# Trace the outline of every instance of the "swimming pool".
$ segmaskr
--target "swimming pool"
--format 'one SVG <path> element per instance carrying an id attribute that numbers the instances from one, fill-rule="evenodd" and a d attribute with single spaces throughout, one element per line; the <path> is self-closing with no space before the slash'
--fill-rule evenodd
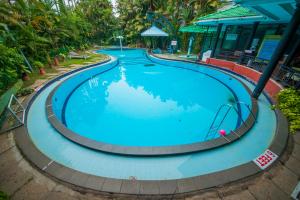
<path id="1" fill-rule="evenodd" d="M 124 50 L 121 56 L 118 50 L 101 50 L 100 53 L 117 56 L 117 62 L 110 64 L 105 67 L 91 69 L 74 76 L 62 82 L 49 97 L 47 104 L 51 105 L 52 111 L 63 125 L 66 130 L 56 129 L 63 134 L 67 131 L 71 131 L 75 134 L 68 138 L 80 144 L 84 137 L 90 140 L 82 144 L 94 148 L 96 142 L 100 143 L 96 149 L 111 152 L 105 147 L 109 144 L 116 149 L 118 145 L 124 147 L 117 152 L 123 154 L 125 146 L 127 154 L 140 154 L 141 149 L 136 147 L 171 147 L 179 149 L 178 145 L 184 153 L 189 152 L 187 145 L 204 142 L 221 137 L 217 132 L 222 129 L 228 132 L 238 129 L 249 116 L 250 111 L 236 102 L 242 102 L 251 107 L 253 103 L 246 86 L 232 76 L 216 70 L 190 63 L 177 63 L 164 62 L 147 56 L 144 50 L 138 49 Z M 229 105 L 233 107 L 225 117 L 226 108 L 217 115 L 217 112 L 222 105 Z M 215 117 L 218 128 L 208 135 Z M 164 151 L 164 155 L 174 152 L 170 149 Z M 143 149 L 144 152 L 154 151 L 149 149 Z M 191 151 L 198 150 L 191 147 Z M 133 149 L 128 147 L 135 147 L 135 152 Z M 211 146 L 206 144 L 207 148 Z"/>
<path id="2" fill-rule="evenodd" d="M 125 67 L 126 62 L 131 62 L 122 56 L 118 59 L 113 58 L 108 62 L 90 67 L 80 71 L 55 79 L 41 89 L 30 102 L 26 118 L 26 124 L 29 140 L 45 157 L 39 157 L 36 152 L 27 156 L 45 172 L 61 180 L 84 187 L 95 189 L 89 181 L 93 177 L 102 184 L 97 190 L 113 192 L 148 194 L 144 190 L 132 191 L 126 190 L 122 192 L 121 188 L 128 183 L 132 184 L 133 179 L 138 181 L 133 183 L 144 188 L 156 184 L 166 184 L 176 191 L 175 193 L 187 192 L 228 182 L 259 172 L 258 168 L 252 161 L 272 145 L 278 128 L 276 121 L 276 113 L 271 108 L 269 100 L 265 95 L 261 95 L 257 101 L 258 111 L 256 123 L 245 135 L 234 142 L 224 143 L 220 146 L 208 150 L 182 154 L 175 154 L 164 156 L 123 155 L 94 150 L 71 140 L 56 129 L 50 121 L 52 117 L 49 113 L 49 105 L 47 101 L 52 94 L 51 100 L 55 99 L 55 92 L 60 98 L 55 102 L 65 102 L 65 98 L 71 93 L 67 90 L 59 94 L 59 88 L 74 86 L 76 93 L 84 95 L 73 81 L 79 80 L 80 86 L 86 84 L 86 88 L 98 88 L 99 94 L 90 93 L 98 101 L 105 91 L 100 90 L 99 86 L 105 86 L 103 77 L 98 76 L 98 81 L 85 81 L 95 79 L 94 73 L 99 71 L 116 72 L 116 78 L 109 85 L 119 83 L 131 85 L 135 83 L 127 82 L 130 78 L 125 81 L 122 77 L 136 76 L 145 79 L 152 76 L 142 72 L 160 72 L 157 79 L 155 74 L 153 83 L 157 84 L 154 80 L 160 80 L 159 76 L 163 76 L 164 73 L 170 73 L 170 76 L 164 75 L 171 79 L 175 76 L 173 70 L 181 70 L 180 79 L 186 73 L 192 76 L 200 76 L 216 83 L 204 74 L 210 75 L 221 81 L 229 87 L 223 87 L 227 94 L 234 96 L 234 92 L 240 101 L 246 101 L 250 99 L 245 84 L 251 91 L 255 86 L 245 79 L 233 74 L 227 74 L 222 71 L 203 65 L 189 63 L 187 69 L 177 68 L 188 65 L 187 63 L 176 61 L 169 61 L 146 55 L 141 50 L 128 50 L 133 58 L 137 51 L 143 53 L 139 54 L 152 66 L 138 66 L 136 71 L 132 71 L 135 65 Z M 202 102 L 203 97 L 198 98 L 198 94 L 191 94 L 190 98 L 198 101 L 185 100 L 175 96 L 172 100 L 181 102 L 182 106 Z M 60 109 L 53 104 L 53 110 L 56 117 L 58 126 L 63 125 Z M 182 146 L 184 143 L 177 139 L 170 138 L 170 142 L 165 145 Z M 162 91 L 154 89 L 152 100 L 159 99 L 161 103 L 168 102 L 169 96 L 165 98 L 154 98 L 154 93 Z M 122 52 L 115 50 L 104 50 L 100 52 L 118 55 Z M 249 117 L 249 112 L 243 108 L 239 108 L 244 118 Z M 148 93 L 151 88 L 145 86 L 137 91 Z M 115 191 L 109 186 L 113 181 L 120 189 Z M 196 142 L 197 140 L 186 137 L 185 143 Z M 180 183 L 192 183 L 193 187 L 183 187 Z M 237 118 L 233 118 L 233 124 L 231 128 L 236 128 Z M 125 145 L 137 145 L 131 141 L 125 141 Z M 16 136 L 21 137 L 20 142 L 25 141 L 23 133 Z M 25 150 L 30 145 L 26 144 L 20 144 Z M 113 152 L 113 146 L 119 146 L 117 141 L 111 148 Z M 189 92 L 188 87 L 181 95 Z M 166 94 L 171 95 L 175 93 L 169 93 L 166 87 Z M 191 80 L 203 81 L 195 77 Z M 152 150 L 160 146 L 150 146 Z M 189 73 L 185 70 L 196 70 Z M 173 195 L 174 190 L 167 192 Z M 158 193 L 165 189 L 159 188 Z M 141 109 L 142 113 L 149 111 Z M 222 97 L 225 102 L 229 99 Z M 144 146 L 137 146 L 138 150 Z M 203 183 L 197 185 L 198 180 Z M 146 82 L 140 81 L 137 85 Z M 159 68 L 165 68 L 162 72 Z M 84 79 L 84 75 L 90 79 Z M 151 145 L 156 144 L 152 140 Z M 175 125 L 181 124 L 177 121 Z M 139 60 L 135 57 L 134 61 Z M 187 111 L 182 109 L 183 113 Z M 191 89 L 195 89 L 193 85 Z M 83 140 L 87 140 L 84 136 Z"/>

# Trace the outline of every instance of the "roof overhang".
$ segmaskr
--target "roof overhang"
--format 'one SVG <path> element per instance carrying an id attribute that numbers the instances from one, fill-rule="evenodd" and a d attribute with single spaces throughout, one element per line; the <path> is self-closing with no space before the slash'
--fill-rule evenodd
<path id="1" fill-rule="evenodd" d="M 213 25 L 217 25 L 221 23 L 224 24 L 228 25 L 243 24 L 252 24 L 255 22 L 263 22 L 261 23 L 269 22 L 269 19 L 263 16 L 249 16 L 247 17 L 232 17 L 226 18 L 214 19 L 200 20 L 197 22 L 195 23 L 198 25 L 208 25 L 212 26 Z"/>
<path id="2" fill-rule="evenodd" d="M 180 27 L 179 31 L 181 32 L 190 33 L 209 33 L 214 32 L 216 31 L 216 27 L 206 26 L 201 26 L 194 24 L 191 25 Z"/>
<path id="3" fill-rule="evenodd" d="M 267 17 L 258 13 L 258 12 L 252 10 L 248 8 L 243 7 L 239 5 L 235 5 L 227 8 L 205 16 L 199 17 L 197 22 L 195 23 L 198 25 L 211 25 L 209 26 L 220 24 L 220 23 L 228 25 L 243 24 L 252 24 L 255 22 L 267 23 L 270 19 Z"/>
<path id="4" fill-rule="evenodd" d="M 233 1 L 243 7 L 247 8 L 264 16 L 270 19 L 271 19 L 271 23 L 288 23 L 290 20 L 295 10 L 297 1 L 295 0 L 244 0 L 235 0 Z"/>

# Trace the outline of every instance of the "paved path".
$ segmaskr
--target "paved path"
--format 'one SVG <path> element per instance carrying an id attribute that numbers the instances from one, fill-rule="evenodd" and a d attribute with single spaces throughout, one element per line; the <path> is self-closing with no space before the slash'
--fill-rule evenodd
<path id="1" fill-rule="evenodd" d="M 89 192 L 79 192 L 68 186 L 62 184 L 44 175 L 34 168 L 21 154 L 15 144 L 13 132 L 11 132 L 0 135 L 0 190 L 8 194 L 12 200 L 61 200 L 81 200 L 128 199 L 140 199 L 140 197 L 115 197 Z M 299 180 L 300 174 L 300 131 L 290 138 L 287 149 L 282 157 L 274 165 L 270 170 L 249 179 L 227 185 L 191 195 L 178 197 L 168 198 L 169 199 L 202 200 L 212 200 L 216 199 L 233 200 L 281 200 L 290 199 L 290 195 Z"/>
<path id="2" fill-rule="evenodd" d="M 89 199 L 93 200 L 102 199 L 140 199 L 137 197 L 132 197 L 128 198 L 122 197 L 106 197 L 100 194 L 94 194 L 88 192 L 84 194 L 76 191 L 49 178 L 42 174 L 28 163 L 28 162 L 20 153 L 15 144 L 14 139 L 13 132 L 11 132 L 0 135 L 0 190 L 8 194 L 12 200 L 37 200 L 41 199 L 58 200 L 62 199 L 67 200 L 71 199 L 78 200 L 84 200 Z M 216 199 L 233 200 L 237 199 L 254 200 L 278 200 L 290 199 L 290 195 L 299 180 L 300 174 L 300 133 L 290 138 L 288 147 L 285 153 L 277 163 L 268 171 L 255 177 L 204 192 L 186 197 L 172 198 L 175 199 L 198 200 L 203 199 Z"/>

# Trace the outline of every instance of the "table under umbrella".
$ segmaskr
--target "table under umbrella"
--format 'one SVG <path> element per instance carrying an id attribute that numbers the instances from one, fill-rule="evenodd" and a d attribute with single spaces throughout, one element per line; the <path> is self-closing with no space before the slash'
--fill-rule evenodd
<path id="1" fill-rule="evenodd" d="M 160 29 L 154 25 L 153 24 L 150 28 L 141 33 L 141 36 L 146 37 L 168 37 L 169 35 L 169 34 Z"/>

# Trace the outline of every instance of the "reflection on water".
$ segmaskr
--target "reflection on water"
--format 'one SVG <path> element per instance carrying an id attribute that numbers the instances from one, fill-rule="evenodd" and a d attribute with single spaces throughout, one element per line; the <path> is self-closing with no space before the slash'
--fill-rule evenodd
<path id="1" fill-rule="evenodd" d="M 216 111 L 220 105 L 227 103 L 228 99 L 233 97 L 232 93 L 223 85 L 219 82 L 203 74 L 181 69 L 156 64 L 150 67 L 146 67 L 145 64 L 151 62 L 142 55 L 138 56 L 134 54 L 126 56 L 120 60 L 119 66 L 105 73 L 96 76 L 84 83 L 73 93 L 68 102 L 65 113 L 67 126 L 71 129 L 79 134 L 99 141 L 121 145 L 136 146 L 158 146 L 182 144 L 197 142 L 203 140 Z M 224 124 L 224 128 L 229 129 L 235 128 L 236 116 L 231 115 L 228 121 L 232 123 Z"/>
<path id="2" fill-rule="evenodd" d="M 106 100 L 107 104 L 106 109 L 111 112 L 115 112 L 128 117 L 133 118 L 141 118 L 145 119 L 161 117 L 162 118 L 173 115 L 178 115 L 183 112 L 194 112 L 198 111 L 200 106 L 196 104 L 190 106 L 186 106 L 185 109 L 183 105 L 178 104 L 177 100 L 173 100 L 172 98 L 166 98 L 163 101 L 159 95 L 154 96 L 149 90 L 145 90 L 145 87 L 140 85 L 132 86 L 126 81 L 126 75 L 124 67 L 120 67 L 121 79 L 110 84 L 107 89 L 107 93 Z M 147 74 L 158 74 L 159 72 L 154 73 L 150 73 L 144 72 Z"/>

